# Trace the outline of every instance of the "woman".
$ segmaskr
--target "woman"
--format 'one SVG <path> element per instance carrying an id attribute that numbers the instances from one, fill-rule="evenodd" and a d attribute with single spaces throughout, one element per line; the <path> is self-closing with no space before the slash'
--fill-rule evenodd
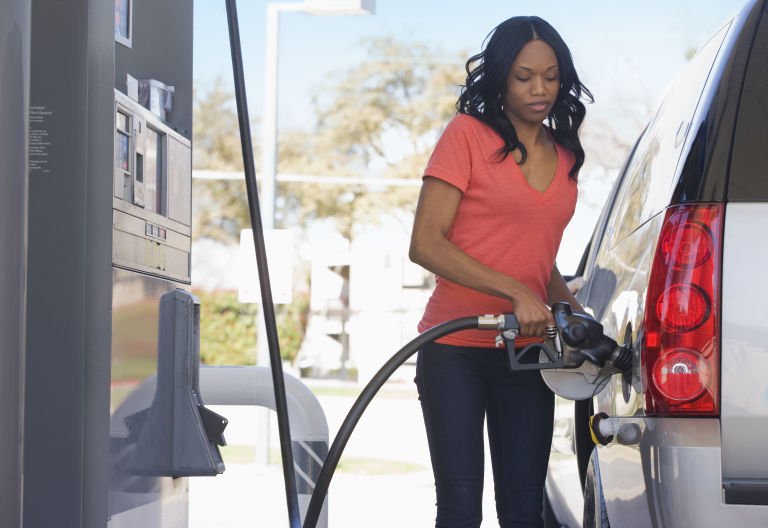
<path id="1" fill-rule="evenodd" d="M 568 47 L 551 25 L 537 17 L 513 17 L 492 30 L 484 50 L 468 60 L 466 83 L 457 102 L 458 113 L 446 127 L 426 167 L 414 223 L 409 258 L 437 275 L 437 283 L 418 328 L 421 332 L 439 323 L 463 316 L 515 312 L 521 326 L 517 347 L 541 339 L 547 326 L 555 324 L 548 306 L 562 300 L 581 310 L 554 263 L 564 228 L 574 212 L 577 195 L 576 177 L 585 157 L 577 133 L 585 115 L 582 94 L 591 100 L 591 93 L 579 82 Z M 504 349 L 495 348 L 493 331 L 465 330 L 448 336 L 419 350 L 416 379 L 427 432 L 437 492 L 436 527 L 479 527 L 482 519 L 483 451 L 483 423 L 486 418 L 500 527 L 541 526 L 542 495 L 552 436 L 554 398 L 538 372 L 511 373 L 506 366 Z"/>

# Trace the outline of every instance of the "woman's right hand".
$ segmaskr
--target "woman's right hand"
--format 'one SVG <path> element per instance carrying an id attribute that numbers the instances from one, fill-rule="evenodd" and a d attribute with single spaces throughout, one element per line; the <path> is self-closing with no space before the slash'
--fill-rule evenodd
<path id="1" fill-rule="evenodd" d="M 546 326 L 554 326 L 555 322 L 550 308 L 544 303 L 523 284 L 517 283 L 515 289 L 515 293 L 511 295 L 511 299 L 514 305 L 514 312 L 520 326 L 520 335 L 528 337 L 544 337 Z"/>

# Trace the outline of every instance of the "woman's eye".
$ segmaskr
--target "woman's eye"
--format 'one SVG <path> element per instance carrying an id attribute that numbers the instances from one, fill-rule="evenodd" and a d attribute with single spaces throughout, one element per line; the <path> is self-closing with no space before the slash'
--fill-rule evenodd
<path id="1" fill-rule="evenodd" d="M 521 82 L 526 82 L 530 80 L 530 78 L 527 78 L 517 77 L 517 80 Z"/>
<path id="2" fill-rule="evenodd" d="M 549 82 L 555 82 L 559 80 L 557 77 L 552 77 L 554 78 L 546 78 L 545 80 Z"/>

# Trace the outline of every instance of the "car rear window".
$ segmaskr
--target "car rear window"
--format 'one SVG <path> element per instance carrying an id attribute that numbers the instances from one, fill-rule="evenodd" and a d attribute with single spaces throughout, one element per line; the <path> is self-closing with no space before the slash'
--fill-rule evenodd
<path id="1" fill-rule="evenodd" d="M 728 199 L 732 201 L 768 201 L 768 16 L 764 9 L 755 39 L 747 68 L 737 121 L 734 140 L 728 189 Z"/>
<path id="2" fill-rule="evenodd" d="M 616 227 L 611 234 L 609 247 L 613 247 L 641 225 L 664 209 L 669 203 L 680 155 L 704 86 L 730 25 L 728 23 L 710 39 L 685 67 L 670 88 L 639 142 L 634 153 L 628 162 L 621 186 L 616 197 L 616 203 L 608 225 Z"/>

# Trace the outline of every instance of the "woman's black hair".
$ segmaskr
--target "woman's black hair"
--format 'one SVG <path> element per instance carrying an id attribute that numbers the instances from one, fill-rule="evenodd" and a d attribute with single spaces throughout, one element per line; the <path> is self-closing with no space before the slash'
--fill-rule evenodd
<path id="1" fill-rule="evenodd" d="M 569 174 L 574 179 L 583 164 L 585 155 L 578 136 L 578 131 L 587 110 L 581 100 L 583 94 L 590 102 L 594 101 L 591 93 L 580 81 L 576 72 L 570 50 L 555 29 L 547 22 L 537 16 L 520 16 L 511 18 L 501 23 L 486 38 L 484 48 L 481 52 L 469 58 L 466 64 L 467 77 L 456 105 L 458 112 L 473 116 L 487 124 L 499 134 L 505 145 L 498 151 L 502 161 L 514 149 L 521 149 L 521 163 L 525 162 L 527 155 L 526 148 L 519 140 L 514 127 L 503 111 L 502 104 L 510 68 L 523 47 L 532 40 L 542 40 L 553 49 L 557 59 L 559 69 L 560 89 L 554 104 L 547 117 L 547 121 L 556 142 L 572 151 L 575 156 L 575 162 Z"/>

